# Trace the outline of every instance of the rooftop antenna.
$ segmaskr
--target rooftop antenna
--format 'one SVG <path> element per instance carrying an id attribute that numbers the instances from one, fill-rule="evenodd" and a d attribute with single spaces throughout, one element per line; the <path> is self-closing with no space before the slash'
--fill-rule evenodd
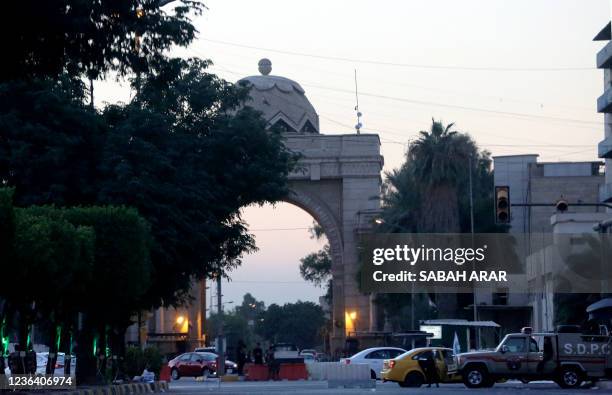
<path id="1" fill-rule="evenodd" d="M 363 126 L 360 119 L 362 115 L 362 114 L 359 110 L 358 90 L 357 77 L 357 71 L 355 68 L 355 90 L 356 104 L 355 108 L 357 119 L 357 123 L 355 126 L 356 131 L 358 135 L 360 134 L 360 130 Z"/>

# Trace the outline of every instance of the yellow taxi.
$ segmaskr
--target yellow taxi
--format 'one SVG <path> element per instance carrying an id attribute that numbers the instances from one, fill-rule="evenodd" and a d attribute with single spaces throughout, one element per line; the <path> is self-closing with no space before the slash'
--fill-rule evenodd
<path id="1" fill-rule="evenodd" d="M 383 369 L 381 373 L 382 380 L 396 382 L 402 387 L 419 387 L 428 382 L 422 367 L 427 359 L 432 358 L 435 363 L 437 373 L 440 382 L 460 382 L 460 377 L 457 371 L 457 360 L 452 349 L 440 347 L 426 347 L 413 349 L 393 359 L 383 361 Z"/>

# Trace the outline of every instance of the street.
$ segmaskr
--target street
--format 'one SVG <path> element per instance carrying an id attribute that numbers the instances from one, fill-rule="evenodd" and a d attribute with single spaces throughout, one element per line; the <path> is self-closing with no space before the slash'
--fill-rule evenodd
<path id="1" fill-rule="evenodd" d="M 270 382 L 239 382 L 219 383 L 215 381 L 203 382 L 198 382 L 194 379 L 184 378 L 170 383 L 170 391 L 180 395 L 207 393 L 214 394 L 218 393 L 229 394 L 255 394 L 274 393 L 283 394 L 290 393 L 294 395 L 305 394 L 366 394 L 374 392 L 384 394 L 465 394 L 476 392 L 484 394 L 505 394 L 509 395 L 517 392 L 541 394 L 566 394 L 584 393 L 588 391 L 595 390 L 601 393 L 607 393 L 611 390 L 600 388 L 585 388 L 577 390 L 564 390 L 551 382 L 537 382 L 526 384 L 514 381 L 495 385 L 494 387 L 480 390 L 467 389 L 463 384 L 443 384 L 438 388 L 429 388 L 425 386 L 420 388 L 400 388 L 397 384 L 389 382 L 385 383 L 377 382 L 376 389 L 337 389 L 339 388 L 329 389 L 326 381 L 292 381 Z"/>

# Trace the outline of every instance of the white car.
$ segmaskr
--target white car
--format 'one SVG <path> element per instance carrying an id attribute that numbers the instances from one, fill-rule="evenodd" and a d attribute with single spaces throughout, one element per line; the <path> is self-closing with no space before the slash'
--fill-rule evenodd
<path id="1" fill-rule="evenodd" d="M 355 354 L 349 358 L 344 358 L 340 360 L 340 363 L 349 364 L 365 364 L 369 365 L 371 372 L 371 379 L 380 379 L 380 375 L 383 368 L 383 361 L 385 360 L 392 359 L 406 352 L 404 349 L 393 347 L 375 347 L 366 349 Z"/>
<path id="2" fill-rule="evenodd" d="M 307 353 L 303 354 L 300 356 L 303 357 L 304 361 L 305 364 L 309 364 L 317 362 L 316 361 L 316 359 L 313 354 Z"/>

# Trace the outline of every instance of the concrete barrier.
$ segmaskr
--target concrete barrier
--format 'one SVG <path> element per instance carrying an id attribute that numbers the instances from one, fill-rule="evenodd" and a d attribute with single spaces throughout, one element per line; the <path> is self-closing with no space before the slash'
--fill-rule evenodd
<path id="1" fill-rule="evenodd" d="M 366 364 L 342 364 L 338 362 L 316 362 L 307 365 L 308 372 L 310 380 L 328 380 L 328 388 L 334 388 L 343 387 L 352 388 L 356 387 L 363 388 L 375 388 L 376 381 L 371 378 L 370 367 Z"/>
<path id="2" fill-rule="evenodd" d="M 336 366 L 331 365 L 328 369 L 327 374 L 328 388 L 336 388 L 340 387 L 349 388 L 376 388 L 376 380 L 371 379 L 371 370 L 368 364 L 342 364 L 338 363 Z"/>
<path id="3" fill-rule="evenodd" d="M 338 362 L 315 362 L 307 365 L 308 376 L 310 380 L 327 380 L 327 374 L 330 365 L 338 365 Z"/>

